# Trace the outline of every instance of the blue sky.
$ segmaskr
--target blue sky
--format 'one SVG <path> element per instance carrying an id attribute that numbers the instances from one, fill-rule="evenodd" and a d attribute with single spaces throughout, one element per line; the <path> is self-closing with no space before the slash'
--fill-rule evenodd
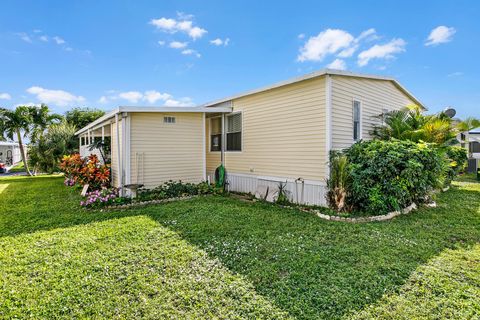
<path id="1" fill-rule="evenodd" d="M 0 106 L 11 107 L 20 104 L 45 102 L 57 112 L 62 112 L 74 106 L 91 106 L 107 110 L 119 105 L 162 105 L 181 106 L 198 104 L 293 77 L 330 66 L 356 72 L 390 75 L 395 77 L 426 105 L 433 112 L 453 105 L 461 118 L 469 115 L 480 117 L 480 84 L 478 59 L 480 50 L 480 2 L 474 1 L 319 1 L 181 1 L 3 1 L 0 5 Z"/>

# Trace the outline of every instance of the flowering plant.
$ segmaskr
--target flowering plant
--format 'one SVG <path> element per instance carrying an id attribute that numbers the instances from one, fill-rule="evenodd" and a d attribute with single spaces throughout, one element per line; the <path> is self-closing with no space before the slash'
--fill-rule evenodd
<path id="1" fill-rule="evenodd" d="M 112 188 L 108 189 L 103 187 L 103 189 L 90 192 L 86 194 L 86 201 L 81 201 L 80 205 L 87 208 L 98 208 L 108 206 L 123 200 L 124 199 L 119 197 L 119 192 L 117 188 Z"/>
<path id="2" fill-rule="evenodd" d="M 110 166 L 101 164 L 97 156 L 93 154 L 87 158 L 83 158 L 78 154 L 74 154 L 72 155 L 64 156 L 60 165 L 61 170 L 65 173 L 66 178 L 65 185 L 71 186 L 75 184 L 84 185 L 89 184 L 90 188 L 95 190 L 109 186 L 110 180 Z"/>

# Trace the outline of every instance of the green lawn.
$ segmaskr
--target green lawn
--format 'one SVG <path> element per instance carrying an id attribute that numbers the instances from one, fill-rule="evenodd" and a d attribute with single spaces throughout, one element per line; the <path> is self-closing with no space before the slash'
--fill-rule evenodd
<path id="1" fill-rule="evenodd" d="M 80 196 L 63 186 L 61 177 L 31 177 L 0 178 L 0 318 L 24 317 L 43 318 L 65 317 L 92 318 L 287 318 L 427 318 L 474 318 L 480 315 L 480 185 L 469 178 L 457 182 L 449 191 L 438 196 L 438 208 L 421 210 L 388 222 L 364 224 L 349 224 L 321 220 L 313 215 L 260 203 L 252 204 L 229 198 L 209 197 L 121 211 L 100 212 L 82 210 L 78 204 Z"/>

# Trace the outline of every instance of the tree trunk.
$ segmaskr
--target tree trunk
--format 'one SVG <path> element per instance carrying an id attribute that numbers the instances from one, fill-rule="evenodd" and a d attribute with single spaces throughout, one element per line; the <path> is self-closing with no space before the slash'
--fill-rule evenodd
<path id="1" fill-rule="evenodd" d="M 21 153 L 22 160 L 26 171 L 29 176 L 32 176 L 32 174 L 29 169 L 25 151 L 21 136 L 20 129 L 17 129 L 17 137 Z"/>

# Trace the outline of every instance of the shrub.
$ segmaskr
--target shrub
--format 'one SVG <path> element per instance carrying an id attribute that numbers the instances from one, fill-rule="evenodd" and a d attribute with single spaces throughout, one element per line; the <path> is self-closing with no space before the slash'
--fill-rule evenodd
<path id="1" fill-rule="evenodd" d="M 330 177 L 327 181 L 327 186 L 328 190 L 327 197 L 328 202 L 331 207 L 339 212 L 347 210 L 346 202 L 347 198 L 347 194 L 350 182 L 349 165 L 348 160 L 346 156 L 335 152 L 330 152 Z"/>
<path id="2" fill-rule="evenodd" d="M 109 165 L 102 165 L 96 155 L 91 155 L 87 158 L 83 158 L 78 154 L 74 154 L 69 156 L 64 156 L 60 164 L 60 168 L 65 175 L 66 180 L 65 185 L 72 185 L 71 180 L 72 180 L 78 185 L 82 185 L 89 184 L 90 189 L 97 190 L 103 188 L 108 187 L 110 183 L 110 169 Z"/>
<path id="3" fill-rule="evenodd" d="M 451 181 L 460 173 L 464 171 L 468 158 L 466 149 L 462 147 L 458 146 L 450 146 L 446 148 L 446 155 L 449 161 L 449 164 L 446 176 L 445 186 L 450 185 Z"/>
<path id="4" fill-rule="evenodd" d="M 197 184 L 189 183 L 184 183 L 181 181 L 169 181 L 153 189 L 140 189 L 138 192 L 137 197 L 133 200 L 138 201 L 143 201 L 158 200 L 194 195 L 217 194 L 222 193 L 222 188 L 218 188 L 205 182 Z"/>
<path id="5" fill-rule="evenodd" d="M 347 175 L 348 179 L 346 199 L 346 205 L 352 210 L 378 215 L 403 208 L 414 202 L 424 202 L 431 191 L 443 185 L 445 172 L 447 171 L 445 158 L 441 151 L 430 144 L 395 140 L 385 141 L 374 140 L 357 142 L 338 157 L 346 156 L 345 160 L 334 160 L 329 184 L 330 192 L 335 194 L 335 189 L 341 187 L 340 181 L 345 181 Z M 348 164 L 342 163 L 348 160 Z M 337 171 L 341 169 L 341 174 Z"/>
<path id="6" fill-rule="evenodd" d="M 86 194 L 86 200 L 81 202 L 80 205 L 87 208 L 100 208 L 115 204 L 122 204 L 131 202 L 129 198 L 119 197 L 119 192 L 117 188 L 111 188 L 109 189 L 105 188 L 104 189 L 92 191 Z"/>

